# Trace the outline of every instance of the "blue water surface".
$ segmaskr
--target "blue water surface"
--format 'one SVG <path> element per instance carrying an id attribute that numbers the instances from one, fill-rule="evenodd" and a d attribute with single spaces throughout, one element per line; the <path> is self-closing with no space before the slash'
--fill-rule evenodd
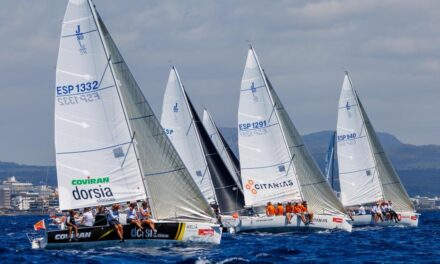
<path id="1" fill-rule="evenodd" d="M 418 228 L 398 227 L 374 227 L 354 228 L 352 234 L 340 231 L 323 231 L 311 233 L 302 232 L 278 234 L 277 235 L 260 233 L 231 235 L 224 234 L 221 245 L 211 246 L 189 245 L 173 245 L 138 248 L 124 248 L 118 247 L 98 248 L 82 250 L 32 250 L 26 236 L 26 232 L 32 232 L 33 224 L 42 218 L 41 216 L 0 216 L 0 263 L 66 263 L 144 263 L 148 262 L 157 263 L 284 263 L 320 262 L 325 263 L 350 263 L 354 262 L 379 263 L 413 262 L 440 263 L 440 211 L 434 212 L 423 212 Z"/>

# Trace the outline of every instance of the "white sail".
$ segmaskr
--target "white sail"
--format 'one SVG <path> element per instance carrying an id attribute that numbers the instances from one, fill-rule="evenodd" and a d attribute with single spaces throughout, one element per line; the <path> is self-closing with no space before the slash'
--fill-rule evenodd
<path id="1" fill-rule="evenodd" d="M 203 113 L 203 124 L 209 135 L 217 150 L 228 169 L 238 187 L 242 190 L 241 180 L 239 177 L 240 173 L 234 165 L 233 161 L 233 157 L 231 157 L 229 152 L 228 152 L 220 134 L 220 132 L 217 127 L 209 112 L 205 109 Z"/>
<path id="2" fill-rule="evenodd" d="M 337 135 L 337 150 L 339 169 L 339 177 L 341 192 L 341 199 L 344 206 L 349 206 L 375 202 L 383 197 L 379 179 L 379 175 L 376 169 L 375 162 L 369 140 L 368 135 L 358 102 L 357 98 L 348 75 L 345 75 L 338 106 Z"/>
<path id="3" fill-rule="evenodd" d="M 115 202 L 130 201 L 148 198 L 155 218 L 159 220 L 172 220 L 179 221 L 192 220 L 211 221 L 214 214 L 183 164 L 176 151 L 167 137 L 128 68 L 105 26 L 90 1 L 75 1 L 71 0 L 66 13 L 66 21 L 81 21 L 82 13 L 87 13 L 87 19 L 85 23 L 91 27 L 90 32 L 100 34 L 89 40 L 87 34 L 81 40 L 92 41 L 94 46 L 82 45 L 78 37 L 78 44 L 81 48 L 80 52 L 84 55 L 84 51 L 90 52 L 94 57 L 82 62 L 80 55 L 73 56 L 74 50 L 70 49 L 63 52 L 71 56 L 62 65 L 76 76 L 90 76 L 94 71 L 98 72 L 104 59 L 105 72 L 100 75 L 104 81 L 112 83 L 106 90 L 117 88 L 112 91 L 113 97 L 102 95 L 100 90 L 98 95 L 106 100 L 99 101 L 85 110 L 77 108 L 75 113 L 84 111 L 95 118 L 97 123 L 106 128 L 88 134 L 66 136 L 72 130 L 59 130 L 56 123 L 57 140 L 64 144 L 68 140 L 72 146 L 77 146 L 82 144 L 81 138 L 88 143 L 94 140 L 100 141 L 107 138 L 119 139 L 113 135 L 123 129 L 124 133 L 128 134 L 130 142 L 125 157 L 120 157 L 125 149 L 113 151 L 114 156 L 122 160 L 121 165 L 124 169 L 118 187 L 126 193 L 128 197 L 115 199 Z M 59 179 L 67 176 L 58 162 L 58 156 L 61 155 L 70 164 L 75 161 L 76 156 L 66 156 L 62 153 L 57 155 L 57 166 Z M 135 180 L 142 186 L 141 195 L 137 196 L 136 189 L 125 184 Z M 101 162 L 99 155 L 91 154 L 84 163 L 97 161 Z M 115 160 L 108 158 L 102 162 L 102 166 L 115 166 Z M 62 111 L 63 115 L 58 122 L 63 129 L 62 122 L 66 118 L 66 112 Z M 90 164 L 90 170 L 100 169 L 99 164 Z M 98 111 L 103 111 L 106 115 L 95 115 Z M 59 182 L 59 188 L 63 189 L 64 183 Z M 75 202 L 75 208 L 84 206 Z M 70 68 L 80 62 L 78 67 Z M 60 200 L 64 198 L 60 192 Z M 64 46 L 62 41 L 61 50 Z M 78 123 L 82 121 L 73 120 Z"/>
<path id="4" fill-rule="evenodd" d="M 216 200 L 209 170 L 205 158 L 197 130 L 194 123 L 194 119 L 191 113 L 185 93 L 177 71 L 174 66 L 172 68 L 169 77 L 164 97 L 161 120 L 162 126 L 182 159 L 188 170 L 209 203 L 215 203 Z"/>
<path id="5" fill-rule="evenodd" d="M 380 199 L 391 200 L 395 210 L 406 211 L 415 211 L 407 193 L 389 160 L 386 155 L 379 141 L 372 125 L 352 85 L 347 73 L 344 79 L 339 105 L 338 118 L 338 158 L 340 175 L 341 191 L 341 195 L 344 205 L 354 205 L 375 202 Z"/>
<path id="6" fill-rule="evenodd" d="M 57 66 L 55 94 L 55 137 L 56 159 L 60 204 L 61 210 L 134 200 L 145 199 L 145 190 L 133 146 L 132 139 L 122 105 L 97 26 L 94 19 L 89 3 L 85 0 L 69 1 L 63 22 Z"/>
<path id="7" fill-rule="evenodd" d="M 300 200 L 301 196 L 297 180 L 292 165 L 292 160 L 285 141 L 281 126 L 272 101 L 269 94 L 264 77 L 256 56 L 252 48 L 248 52 L 246 64 L 243 75 L 241 86 L 238 117 L 238 134 L 241 174 L 246 206 L 254 206 L 265 205 L 268 201 L 275 202 L 283 202 L 293 200 Z"/>

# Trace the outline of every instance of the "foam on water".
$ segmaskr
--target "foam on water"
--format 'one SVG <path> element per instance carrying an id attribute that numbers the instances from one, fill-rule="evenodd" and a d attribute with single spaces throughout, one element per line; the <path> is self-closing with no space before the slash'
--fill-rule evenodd
<path id="1" fill-rule="evenodd" d="M 437 262 L 440 258 L 440 212 L 423 212 L 418 228 L 398 227 L 360 227 L 354 228 L 352 234 L 340 231 L 297 232 L 276 234 L 264 233 L 236 234 L 225 234 L 220 245 L 170 244 L 152 247 L 140 247 L 124 248 L 118 245 L 113 247 L 82 250 L 31 250 L 25 232 L 31 232 L 34 223 L 41 220 L 41 216 L 0 217 L 0 254 L 4 263 L 40 262 L 64 263 L 68 260 L 95 263 L 177 263 L 242 263 L 257 262 L 261 263 L 294 262 L 302 261 L 309 262 L 407 262 Z"/>

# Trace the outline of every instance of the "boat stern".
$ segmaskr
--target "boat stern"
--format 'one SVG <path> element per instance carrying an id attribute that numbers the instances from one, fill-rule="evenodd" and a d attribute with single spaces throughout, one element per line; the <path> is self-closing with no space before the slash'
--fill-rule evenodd
<path id="1" fill-rule="evenodd" d="M 199 243 L 220 244 L 222 235 L 222 228 L 219 224 L 215 224 L 195 222 L 186 222 L 181 224 L 182 225 L 178 233 L 177 240 L 188 241 Z"/>

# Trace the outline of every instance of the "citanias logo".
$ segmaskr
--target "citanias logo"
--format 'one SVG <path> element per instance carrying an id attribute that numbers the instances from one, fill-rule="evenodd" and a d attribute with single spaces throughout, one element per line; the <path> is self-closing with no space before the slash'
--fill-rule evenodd
<path id="1" fill-rule="evenodd" d="M 255 195 L 257 194 L 259 190 L 270 190 L 282 188 L 291 187 L 294 185 L 292 180 L 286 180 L 277 182 L 261 183 L 254 183 L 254 180 L 250 179 L 249 179 L 246 184 L 245 186 L 248 191 Z"/>
<path id="2" fill-rule="evenodd" d="M 247 190 L 249 190 L 252 194 L 256 195 L 257 194 L 257 190 L 254 187 L 254 181 L 250 179 L 249 179 L 245 186 Z"/>
<path id="3" fill-rule="evenodd" d="M 110 183 L 110 177 L 91 178 L 89 175 L 86 179 L 74 179 L 70 182 L 75 187 L 72 192 L 73 198 L 76 200 L 83 200 L 94 199 L 110 201 L 113 199 L 113 193 L 110 187 L 102 187 L 101 183 L 102 184 L 106 184 Z M 96 185 L 89 187 L 86 185 Z M 83 187 L 84 188 L 79 188 L 78 186 Z"/>

